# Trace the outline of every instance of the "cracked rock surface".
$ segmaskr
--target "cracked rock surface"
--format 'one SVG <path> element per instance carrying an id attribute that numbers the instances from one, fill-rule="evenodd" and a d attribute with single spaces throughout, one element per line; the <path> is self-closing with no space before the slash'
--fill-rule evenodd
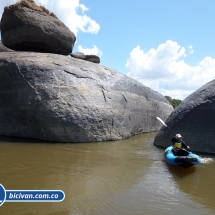
<path id="1" fill-rule="evenodd" d="M 173 110 L 172 106 L 169 103 L 163 96 L 138 82 L 114 70 L 108 68 L 101 65 L 66 56 L 54 54 L 29 52 L 6 52 L 0 54 L 0 135 L 8 136 L 12 136 L 58 142 L 87 142 L 116 140 L 126 138 L 136 134 L 155 131 L 159 130 L 161 126 L 155 117 L 158 116 L 165 120 Z"/>

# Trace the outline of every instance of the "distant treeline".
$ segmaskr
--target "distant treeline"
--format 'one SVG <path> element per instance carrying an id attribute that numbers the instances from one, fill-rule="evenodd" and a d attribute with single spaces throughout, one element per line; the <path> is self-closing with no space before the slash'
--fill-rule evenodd
<path id="1" fill-rule="evenodd" d="M 180 104 L 181 100 L 177 99 L 173 99 L 169 96 L 165 96 L 165 97 L 170 103 L 173 107 L 174 108 L 175 108 Z"/>

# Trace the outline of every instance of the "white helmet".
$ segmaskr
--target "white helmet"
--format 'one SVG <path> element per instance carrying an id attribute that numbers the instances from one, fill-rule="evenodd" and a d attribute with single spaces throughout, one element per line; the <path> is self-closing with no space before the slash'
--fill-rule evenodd
<path id="1" fill-rule="evenodd" d="M 181 134 L 176 134 L 177 139 L 178 138 L 182 138 Z"/>

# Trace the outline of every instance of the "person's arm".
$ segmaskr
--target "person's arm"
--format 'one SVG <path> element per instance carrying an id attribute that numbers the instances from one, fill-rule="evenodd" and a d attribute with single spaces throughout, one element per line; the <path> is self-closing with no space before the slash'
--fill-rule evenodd
<path id="1" fill-rule="evenodd" d="M 183 141 L 182 143 L 182 147 L 186 149 L 190 149 L 189 145 L 188 147 Z"/>

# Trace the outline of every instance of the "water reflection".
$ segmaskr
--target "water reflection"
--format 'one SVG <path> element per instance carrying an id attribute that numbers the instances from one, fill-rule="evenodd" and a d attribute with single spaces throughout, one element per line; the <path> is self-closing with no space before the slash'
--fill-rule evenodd
<path id="1" fill-rule="evenodd" d="M 209 162 L 200 164 L 198 167 L 194 167 L 191 169 L 187 169 L 191 171 L 183 172 L 182 168 L 177 170 L 172 168 L 171 172 L 174 179 L 177 183 L 180 189 L 184 192 L 189 195 L 189 198 L 196 202 L 203 205 L 214 213 L 215 213 L 215 208 L 214 201 L 215 203 L 214 188 L 214 182 L 215 178 L 214 173 L 214 166 L 215 168 L 214 162 L 210 162 L 214 159 L 213 158 L 207 159 Z"/>
<path id="2" fill-rule="evenodd" d="M 194 173 L 196 170 L 196 166 L 193 166 L 189 168 L 185 168 L 178 166 L 173 166 L 167 163 L 166 164 L 169 171 L 176 180 L 177 177 L 182 179 L 186 177 L 191 174 L 195 174 Z"/>
<path id="3" fill-rule="evenodd" d="M 187 214 L 186 212 L 193 214 L 214 214 L 215 210 L 213 204 L 214 200 L 213 189 L 213 182 L 215 178 L 213 171 L 214 163 L 204 164 L 187 169 L 173 167 L 166 164 L 163 154 L 163 149 L 156 148 L 152 143 L 156 133 L 147 134 L 138 135 L 126 140 L 102 143 L 74 144 L 51 144 L 25 140 L 5 138 L 1 139 L 0 148 L 1 155 L 0 158 L 1 165 L 0 182 L 6 189 L 32 189 L 57 189 L 65 191 L 65 200 L 60 203 L 6 203 L 0 208 L 0 212 L 5 215 L 14 214 L 18 215 L 45 214 L 59 215 L 104 214 Z"/>

